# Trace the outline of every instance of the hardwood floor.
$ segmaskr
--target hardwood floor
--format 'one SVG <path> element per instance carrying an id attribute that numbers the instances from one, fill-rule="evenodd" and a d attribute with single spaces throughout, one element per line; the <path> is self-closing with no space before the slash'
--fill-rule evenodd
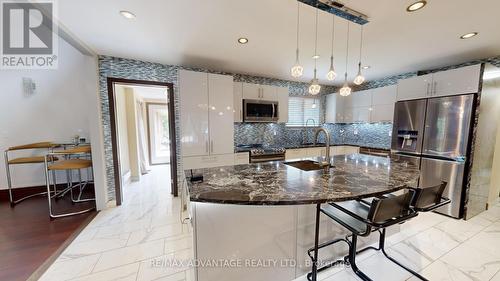
<path id="1" fill-rule="evenodd" d="M 27 200 L 11 208 L 9 203 L 4 201 L 0 202 L 0 280 L 19 281 L 25 281 L 70 238 L 93 218 L 97 212 L 93 212 L 54 220 L 50 220 L 48 214 L 48 205 L 46 197 L 38 196 Z M 71 208 L 75 210 L 88 208 L 89 204 L 94 204 L 93 202 L 89 202 L 72 205 L 68 194 L 62 199 L 57 201 L 55 208 L 56 211 L 62 211 Z"/>

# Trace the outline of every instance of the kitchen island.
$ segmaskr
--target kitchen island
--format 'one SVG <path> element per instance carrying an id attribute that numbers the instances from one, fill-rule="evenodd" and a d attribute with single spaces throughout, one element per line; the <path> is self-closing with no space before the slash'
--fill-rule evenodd
<path id="1" fill-rule="evenodd" d="M 203 181 L 196 183 L 187 182 L 192 206 L 192 221 L 194 229 L 195 255 L 198 263 L 212 261 L 211 266 L 201 266 L 196 269 L 198 281 L 225 280 L 293 280 L 310 270 L 311 266 L 306 252 L 314 243 L 316 205 L 322 203 L 371 197 L 400 190 L 415 183 L 419 176 L 418 166 L 396 159 L 354 154 L 331 157 L 330 162 L 333 166 L 327 169 L 305 170 L 294 167 L 294 163 L 282 162 L 271 162 L 204 169 L 193 172 L 203 175 Z M 323 216 L 319 233 L 319 241 L 329 240 L 344 233 L 342 228 Z M 323 249 L 319 260 L 331 258 L 346 249 Z M 317 159 L 303 159 L 321 162 L 325 159 Z"/>

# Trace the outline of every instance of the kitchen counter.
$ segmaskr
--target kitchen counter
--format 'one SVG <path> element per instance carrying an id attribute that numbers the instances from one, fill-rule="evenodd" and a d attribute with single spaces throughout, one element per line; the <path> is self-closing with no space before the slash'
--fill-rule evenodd
<path id="1" fill-rule="evenodd" d="M 324 170 L 304 171 L 285 164 L 284 162 L 270 162 L 202 169 L 195 172 L 203 175 L 204 181 L 199 183 L 188 183 L 191 201 L 217 203 L 251 205 L 289 205 L 312 204 L 337 201 L 341 201 L 374 196 L 398 190 L 415 182 L 419 176 L 419 168 L 412 164 L 394 159 L 357 154 L 341 155 L 332 157 L 332 163 L 334 167 L 325 172 Z M 311 160 L 320 160 L 320 158 L 311 158 Z"/>

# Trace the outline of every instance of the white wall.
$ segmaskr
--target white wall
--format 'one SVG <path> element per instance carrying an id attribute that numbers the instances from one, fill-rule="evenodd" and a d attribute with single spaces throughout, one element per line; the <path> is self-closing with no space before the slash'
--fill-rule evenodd
<path id="1" fill-rule="evenodd" d="M 74 135 L 79 135 L 88 139 L 92 136 L 92 146 L 94 163 L 97 167 L 96 188 L 105 190 L 103 177 L 102 132 L 100 125 L 100 109 L 97 97 L 98 93 L 97 74 L 97 61 L 95 57 L 85 56 L 61 39 L 59 39 L 59 67 L 55 70 L 0 70 L 0 147 L 2 151 L 11 146 L 42 141 L 66 142 L 71 140 Z M 12 173 L 13 185 L 17 187 L 36 186 L 45 184 L 43 165 L 24 165 L 11 168 Z M 22 77 L 32 78 L 36 84 L 36 93 L 28 97 L 24 96 L 22 89 Z M 7 189 L 4 161 L 0 161 L 0 189 Z M 31 154 L 40 154 L 44 152 L 40 151 Z"/>

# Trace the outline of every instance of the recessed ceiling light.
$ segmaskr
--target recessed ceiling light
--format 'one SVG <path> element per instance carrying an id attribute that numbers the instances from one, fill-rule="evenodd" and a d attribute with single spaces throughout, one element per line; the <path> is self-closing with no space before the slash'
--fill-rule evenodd
<path id="1" fill-rule="evenodd" d="M 366 69 L 364 70 L 369 69 L 372 67 L 368 65 L 364 66 L 362 66 L 362 69 Z"/>
<path id="2" fill-rule="evenodd" d="M 124 11 L 120 11 L 120 14 L 124 17 L 128 19 L 135 19 L 136 17 L 136 15 L 129 11 L 128 11 L 122 10 Z"/>
<path id="3" fill-rule="evenodd" d="M 244 44 L 248 43 L 248 39 L 243 37 L 238 39 L 238 43 L 243 44 Z"/>
<path id="4" fill-rule="evenodd" d="M 414 12 L 421 9 L 426 6 L 427 2 L 428 1 L 423 0 L 421 1 L 419 1 L 415 2 L 407 7 L 407 12 Z"/>
<path id="5" fill-rule="evenodd" d="M 461 36 L 460 35 L 460 39 L 468 39 L 473 37 L 479 34 L 477 33 L 479 32 L 469 32 L 471 33 L 467 33 Z"/>
<path id="6" fill-rule="evenodd" d="M 318 59 L 321 57 L 318 55 L 313 55 L 312 58 L 314 59 Z"/>

